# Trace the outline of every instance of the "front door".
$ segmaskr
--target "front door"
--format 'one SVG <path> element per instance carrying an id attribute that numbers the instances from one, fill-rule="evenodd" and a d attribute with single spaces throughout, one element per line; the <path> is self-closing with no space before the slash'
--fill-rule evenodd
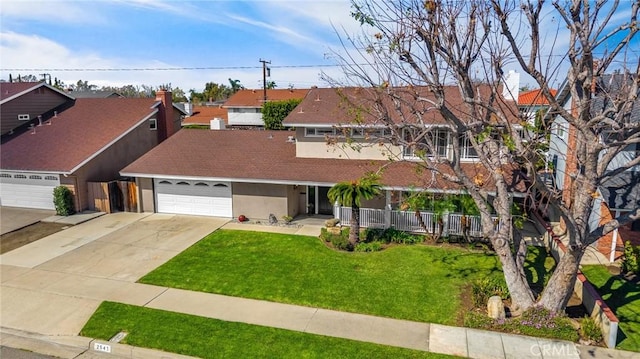
<path id="1" fill-rule="evenodd" d="M 317 197 L 318 207 L 317 205 L 318 211 L 316 213 L 326 215 L 333 215 L 333 204 L 329 201 L 328 196 L 328 192 L 331 187 L 317 187 L 318 196 Z"/>

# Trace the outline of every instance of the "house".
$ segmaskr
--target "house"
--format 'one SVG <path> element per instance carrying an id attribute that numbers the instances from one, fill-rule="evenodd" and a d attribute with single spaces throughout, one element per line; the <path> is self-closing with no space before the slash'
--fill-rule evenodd
<path id="1" fill-rule="evenodd" d="M 223 106 L 228 112 L 228 126 L 264 126 L 261 110 L 263 102 L 270 101 L 282 101 L 294 99 L 303 99 L 309 90 L 305 89 L 266 89 L 266 98 L 263 89 L 257 90 L 244 89 L 237 92 L 228 99 Z"/>
<path id="2" fill-rule="evenodd" d="M 67 186 L 74 193 L 75 210 L 96 209 L 89 191 L 89 182 L 105 182 L 120 179 L 119 170 L 163 141 L 178 129 L 182 114 L 173 108 L 170 92 L 160 90 L 155 98 L 86 98 L 76 99 L 64 110 L 47 112 L 40 118 L 40 122 L 21 133 L 4 136 L 0 149 L 0 205 L 7 206 L 53 209 L 53 188 L 59 185 Z M 31 108 L 27 102 L 24 109 Z"/>
<path id="3" fill-rule="evenodd" d="M 65 107 L 73 103 L 74 97 L 44 82 L 0 82 L 0 121 L 1 129 L 0 133 L 2 136 L 19 131 L 24 130 L 32 124 L 37 124 L 39 120 L 37 116 L 43 116 L 47 117 L 53 115 L 54 111 L 61 112 Z"/>
<path id="4" fill-rule="evenodd" d="M 595 198 L 589 221 L 590 228 L 595 228 L 601 224 L 628 212 L 640 206 L 640 165 L 637 165 L 610 178 L 601 185 Z M 570 125 L 564 118 L 558 116 L 553 119 L 550 143 L 549 154 L 552 161 L 557 186 L 563 193 L 563 201 L 567 202 L 569 198 L 568 194 L 571 189 L 572 180 L 571 174 L 578 170 L 576 156 L 576 128 Z M 626 225 L 599 239 L 594 245 L 609 261 L 614 262 L 622 253 L 622 247 L 626 240 L 640 246 L 640 220 Z M 607 99 L 619 92 L 622 84 L 629 79 L 626 74 L 607 74 L 598 79 L 592 88 L 593 96 L 591 107 L 594 112 L 600 112 L 611 106 Z M 634 143 L 629 145 L 614 158 L 608 166 L 607 171 L 614 171 L 640 155 L 640 144 Z M 572 107 L 571 96 L 567 85 L 558 92 L 556 99 L 569 111 Z M 640 97 L 637 97 L 632 107 L 628 121 L 632 123 L 640 123 Z M 600 141 L 606 142 L 613 141 L 608 132 L 602 132 Z"/>
<path id="5" fill-rule="evenodd" d="M 381 197 L 366 202 L 363 206 L 380 209 L 399 207 L 404 193 L 414 187 L 447 193 L 461 193 L 460 188 L 444 179 L 442 175 L 434 171 L 416 172 L 415 167 L 415 148 L 407 148 L 384 141 L 381 136 L 385 130 L 381 127 L 352 124 L 351 114 L 342 101 L 344 94 L 361 99 L 366 98 L 366 89 L 325 89 L 315 88 L 310 90 L 301 103 L 284 121 L 285 126 L 295 127 L 295 131 L 276 131 L 206 130 L 184 129 L 122 170 L 121 175 L 136 178 L 142 211 L 233 217 L 244 215 L 250 218 L 267 219 L 270 214 L 295 216 L 299 214 L 335 214 L 334 204 L 327 199 L 327 191 L 336 183 L 362 177 L 366 172 L 376 171 L 386 165 L 381 177 L 386 191 Z M 460 140 L 464 150 L 462 167 L 472 177 L 485 179 L 483 185 L 490 189 L 494 185 L 484 167 L 477 164 L 474 152 L 465 140 Z M 338 145 L 327 146 L 327 135 L 337 135 L 340 141 L 347 141 L 339 136 L 342 131 L 349 131 L 352 139 L 375 145 L 356 149 Z M 438 150 L 444 156 L 450 156 L 453 138 L 443 128 L 439 133 Z M 431 112 L 428 120 L 433 124 L 443 124 L 444 120 Z M 408 160 L 389 162 L 389 155 Z M 515 190 L 523 190 L 518 181 L 513 181 Z M 452 96 L 458 89 L 451 87 Z M 440 171 L 447 173 L 444 164 Z"/>
<path id="6" fill-rule="evenodd" d="M 185 116 L 182 122 L 182 126 L 196 126 L 209 127 L 211 123 L 211 120 L 218 119 L 222 120 L 224 123 L 228 123 L 227 109 L 222 107 L 222 105 L 194 105 L 190 107 L 191 113 L 189 116 Z"/>
<path id="7" fill-rule="evenodd" d="M 105 98 L 124 97 L 124 96 L 114 91 L 96 90 L 68 90 L 68 93 L 75 98 Z"/>
<path id="8" fill-rule="evenodd" d="M 536 114 L 540 113 L 541 115 L 545 115 L 549 107 L 548 99 L 545 97 L 540 89 L 533 90 L 525 91 L 519 93 L 517 98 L 518 104 L 518 108 L 521 114 L 526 118 L 530 125 L 535 125 Z M 555 97 L 558 91 L 552 88 L 550 91 L 551 95 Z"/>

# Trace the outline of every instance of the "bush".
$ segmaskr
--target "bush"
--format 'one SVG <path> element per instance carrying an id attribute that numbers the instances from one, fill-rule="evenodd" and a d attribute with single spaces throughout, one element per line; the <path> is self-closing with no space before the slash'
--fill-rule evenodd
<path id="1" fill-rule="evenodd" d="M 629 272 L 637 274 L 640 274 L 640 246 L 633 246 L 628 240 L 624 246 L 624 251 L 622 265 L 622 272 Z"/>
<path id="2" fill-rule="evenodd" d="M 265 102 L 262 107 L 262 116 L 265 125 L 265 129 L 270 130 L 280 130 L 284 129 L 282 122 L 287 115 L 301 102 L 301 99 L 291 99 L 289 100 L 277 101 L 273 101 Z"/>
<path id="3" fill-rule="evenodd" d="M 53 189 L 54 205 L 56 210 L 56 214 L 62 216 L 68 216 L 74 214 L 75 212 L 73 201 L 73 195 L 71 191 L 67 187 L 63 186 L 58 186 Z"/>
<path id="4" fill-rule="evenodd" d="M 354 249 L 351 244 L 348 240 L 349 232 L 349 228 L 344 228 L 339 232 L 337 233 L 327 230 L 327 228 L 321 228 L 320 238 L 326 242 L 331 243 L 334 248 L 339 250 L 352 251 Z"/>
<path id="5" fill-rule="evenodd" d="M 378 241 L 386 243 L 412 244 L 424 242 L 424 237 L 420 235 L 416 235 L 412 234 L 392 228 L 383 229 L 377 228 L 367 228 L 365 231 L 364 242 L 371 242 Z"/>
<path id="6" fill-rule="evenodd" d="M 582 338 L 590 341 L 594 343 L 597 343 L 603 340 L 602 332 L 595 320 L 589 317 L 584 317 L 581 322 L 580 329 L 580 334 Z"/>
<path id="7" fill-rule="evenodd" d="M 502 279 L 492 278 L 485 278 L 472 283 L 472 300 L 475 307 L 480 308 L 484 308 L 487 304 L 489 298 L 493 296 L 499 296 L 503 299 L 508 299 L 510 296 L 507 286 Z"/>
<path id="8" fill-rule="evenodd" d="M 374 252 L 379 251 L 383 249 L 383 243 L 382 243 L 378 241 L 373 241 L 375 242 L 368 242 L 370 243 L 362 242 L 357 244 L 354 249 L 357 252 Z"/>

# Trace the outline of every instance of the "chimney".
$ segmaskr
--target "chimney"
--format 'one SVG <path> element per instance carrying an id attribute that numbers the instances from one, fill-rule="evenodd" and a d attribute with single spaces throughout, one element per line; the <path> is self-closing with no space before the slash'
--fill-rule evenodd
<path id="1" fill-rule="evenodd" d="M 160 101 L 159 111 L 157 120 L 158 132 L 158 143 L 163 141 L 175 133 L 174 123 L 173 121 L 174 117 L 172 99 L 172 92 L 164 89 L 159 89 L 156 93 L 156 101 Z"/>
<path id="2" fill-rule="evenodd" d="M 224 130 L 225 128 L 225 124 L 223 119 L 221 118 L 215 118 L 211 120 L 210 121 L 210 129 L 213 130 Z"/>
<path id="3" fill-rule="evenodd" d="M 520 74 L 513 70 L 511 70 L 504 76 L 504 80 L 502 92 L 503 97 L 507 100 L 511 100 L 516 102 L 518 101 Z"/>

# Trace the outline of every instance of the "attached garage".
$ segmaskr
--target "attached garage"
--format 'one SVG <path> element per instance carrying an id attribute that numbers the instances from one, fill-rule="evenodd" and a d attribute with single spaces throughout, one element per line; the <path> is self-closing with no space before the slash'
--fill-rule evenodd
<path id="1" fill-rule="evenodd" d="M 156 196 L 156 207 L 158 213 L 167 213 L 225 217 L 232 217 L 232 194 L 230 182 L 199 181 L 164 179 L 154 179 L 154 185 Z"/>
<path id="2" fill-rule="evenodd" d="M 41 209 L 49 209 L 54 210 L 55 208 L 53 201 L 53 189 L 60 184 L 59 174 L 43 173 L 0 172 L 0 205 L 4 206 Z"/>

